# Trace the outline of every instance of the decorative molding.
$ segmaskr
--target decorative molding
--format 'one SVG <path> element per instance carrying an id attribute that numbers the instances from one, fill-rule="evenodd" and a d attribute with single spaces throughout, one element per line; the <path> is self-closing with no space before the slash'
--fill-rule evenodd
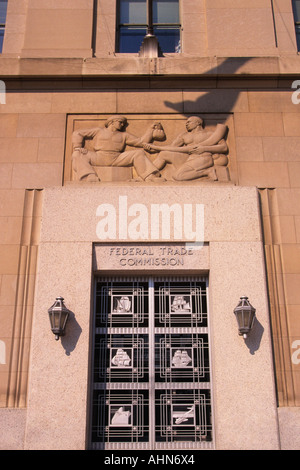
<path id="1" fill-rule="evenodd" d="M 36 270 L 40 232 L 41 212 L 43 194 L 42 190 L 34 189 L 26 190 L 25 196 L 23 216 L 17 283 L 14 316 L 12 343 L 9 368 L 9 377 L 7 397 L 7 407 L 12 408 L 22 408 L 26 407 L 27 397 L 27 390 L 29 367 L 29 358 L 34 295 L 36 276 Z"/>

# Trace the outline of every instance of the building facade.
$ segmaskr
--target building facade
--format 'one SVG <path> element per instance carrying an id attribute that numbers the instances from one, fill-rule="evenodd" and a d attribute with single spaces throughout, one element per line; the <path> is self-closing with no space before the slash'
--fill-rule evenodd
<path id="1" fill-rule="evenodd" d="M 0 445 L 2 449 L 129 449 L 133 450 L 206 449 L 299 449 L 300 407 L 300 127 L 300 78 L 299 39 L 300 1 L 296 0 L 61 0 L 0 0 L 0 215 L 1 219 L 0 260 Z M 242 296 L 247 296 L 257 313 L 252 329 L 245 339 L 239 333 L 234 311 Z M 65 334 L 56 341 L 51 331 L 48 309 L 62 298 L 69 311 Z"/>

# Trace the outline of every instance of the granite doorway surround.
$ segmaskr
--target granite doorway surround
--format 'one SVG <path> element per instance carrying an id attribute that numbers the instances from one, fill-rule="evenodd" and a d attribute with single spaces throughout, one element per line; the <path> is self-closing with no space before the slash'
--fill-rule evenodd
<path id="1" fill-rule="evenodd" d="M 89 365 L 91 352 L 90 333 L 93 304 L 93 279 L 100 275 L 156 274 L 177 275 L 207 275 L 209 280 L 210 327 L 212 339 L 211 354 L 214 407 L 215 449 L 239 449 L 278 448 L 277 431 L 277 417 L 264 260 L 257 189 L 252 187 L 236 187 L 229 184 L 194 185 L 192 192 L 191 183 L 184 187 L 175 183 L 163 186 L 102 183 L 101 185 L 70 185 L 63 188 L 45 189 L 32 343 L 31 370 L 25 444 L 26 449 L 86 449 L 87 441 L 89 408 L 88 404 L 90 375 Z M 55 341 L 48 323 L 47 310 L 57 295 L 62 295 L 68 308 L 73 312 L 66 336 L 59 342 Z M 257 312 L 257 322 L 253 333 L 246 342 L 239 336 L 233 311 L 241 295 L 248 295 Z M 170 230 L 161 234 L 162 227 L 156 227 L 155 222 L 162 224 L 162 218 L 153 220 L 153 205 L 163 202 L 169 211 Z M 187 232 L 178 230 L 178 220 L 184 221 L 184 209 L 192 215 L 193 227 Z M 119 212 L 120 206 L 126 202 L 127 213 Z M 77 417 L 70 428 L 69 423 L 75 413 Z M 148 225 L 143 227 L 146 213 Z M 198 229 L 195 216 L 198 209 Z M 248 428 L 247 438 L 242 430 Z M 99 239 L 105 232 L 107 239 Z M 61 424 L 57 428 L 57 415 Z"/>

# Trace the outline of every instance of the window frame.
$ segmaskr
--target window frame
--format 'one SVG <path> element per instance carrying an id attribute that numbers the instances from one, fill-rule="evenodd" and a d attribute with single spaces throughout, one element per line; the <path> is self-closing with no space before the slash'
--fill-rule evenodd
<path id="1" fill-rule="evenodd" d="M 7 16 L 8 0 L 4 0 L 6 1 L 1 1 L 0 3 L 6 3 L 5 17 L 5 21 L 4 22 L 0 22 L 0 54 L 2 54 L 3 50 L 3 46 L 4 42 L 5 32 Z M 3 31 L 3 35 L 2 37 L 2 33 Z"/>
<path id="2" fill-rule="evenodd" d="M 297 51 L 300 52 L 300 17 L 298 22 L 297 20 L 296 22 L 296 2 L 298 1 L 299 3 L 299 8 L 300 6 L 300 2 L 299 0 L 292 0 L 292 9 L 294 21 L 295 31 L 295 36 L 297 48 Z"/>
<path id="3" fill-rule="evenodd" d="M 139 52 L 139 50 L 132 52 L 121 51 L 121 33 L 120 35 L 121 28 L 130 28 L 138 30 L 140 29 L 144 29 L 145 33 L 143 37 L 144 38 L 147 32 L 148 25 L 146 21 L 146 23 L 121 23 L 121 10 L 120 6 L 122 0 L 117 0 L 116 25 L 116 53 L 126 54 L 127 53 L 135 53 L 135 54 Z M 180 0 L 178 1 L 178 5 L 179 23 L 153 23 L 153 28 L 155 36 L 157 31 L 158 30 L 178 29 L 179 34 L 179 45 L 181 44 L 182 40 L 181 36 L 182 26 L 180 19 Z M 163 53 L 172 54 L 176 54 L 181 51 L 180 46 L 178 51 L 174 50 L 173 52 L 163 51 Z M 140 47 L 142 44 L 141 40 Z"/>

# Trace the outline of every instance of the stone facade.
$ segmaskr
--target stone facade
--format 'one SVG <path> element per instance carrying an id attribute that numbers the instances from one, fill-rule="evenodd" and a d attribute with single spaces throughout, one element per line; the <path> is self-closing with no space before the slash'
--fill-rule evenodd
<path id="1" fill-rule="evenodd" d="M 66 378 L 81 381 L 82 387 L 74 402 L 79 428 L 67 442 L 60 440 L 62 448 L 89 448 L 86 439 L 87 414 L 86 400 L 89 384 L 91 275 L 99 273 L 93 264 L 93 246 L 100 243 L 95 231 L 96 215 L 92 201 L 114 203 L 118 196 L 127 195 L 131 202 L 204 203 L 207 207 L 207 230 L 205 242 L 209 248 L 197 269 L 193 266 L 190 272 L 204 272 L 210 275 L 213 347 L 212 366 L 214 370 L 216 449 L 281 448 L 276 433 L 279 425 L 282 448 L 299 448 L 300 366 L 300 299 L 299 295 L 300 269 L 299 247 L 300 239 L 300 105 L 295 83 L 300 71 L 291 1 L 247 0 L 185 0 L 181 2 L 182 52 L 152 58 L 117 53 L 115 47 L 117 2 L 105 0 L 9 0 L 3 50 L 0 59 L 0 77 L 6 86 L 5 104 L 0 103 L 0 213 L 2 229 L 0 235 L 0 386 L 1 448 L 54 448 L 57 442 L 50 395 L 59 381 L 64 392 L 70 385 L 59 380 L 68 371 Z M 103 125 L 112 115 L 127 116 L 128 130 L 140 138 L 151 123 L 161 122 L 167 136 L 160 146 L 170 146 L 190 116 L 201 116 L 210 131 L 219 123 L 227 125 L 228 178 L 222 173 L 217 182 L 205 177 L 195 181 L 152 183 L 123 181 L 129 178 L 110 169 L 99 183 L 72 182 L 72 135 L 75 130 Z M 224 314 L 230 318 L 239 296 L 248 294 L 264 330 L 261 346 L 252 356 L 230 321 L 220 327 L 221 305 L 224 300 Z M 80 340 L 69 357 L 53 339 L 46 312 L 57 295 L 63 295 L 82 329 Z M 247 401 L 247 392 L 256 382 L 260 385 L 251 392 L 251 408 L 237 428 L 228 436 L 225 431 L 234 399 L 224 392 L 233 387 L 240 398 L 238 409 Z M 49 396 L 43 396 L 44 370 L 51 369 L 64 355 L 64 370 L 59 377 L 47 376 Z M 226 352 L 226 362 L 217 346 L 218 339 Z M 237 372 L 233 362 L 235 356 L 241 357 Z M 217 367 L 226 368 L 226 379 L 219 374 Z M 46 343 L 43 362 L 39 363 L 40 352 Z M 249 437 L 249 428 L 260 432 Z M 266 375 L 260 376 L 265 363 Z M 47 403 L 45 415 L 40 409 Z"/>

